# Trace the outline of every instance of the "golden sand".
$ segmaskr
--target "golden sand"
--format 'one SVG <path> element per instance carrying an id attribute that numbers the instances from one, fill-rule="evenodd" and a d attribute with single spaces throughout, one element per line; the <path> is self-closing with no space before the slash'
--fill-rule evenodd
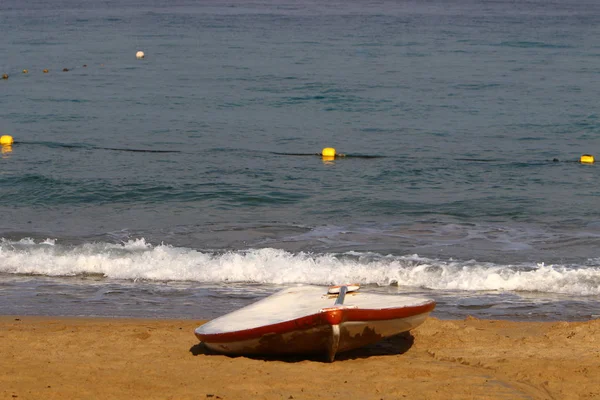
<path id="1" fill-rule="evenodd" d="M 324 358 L 257 359 L 206 354 L 192 332 L 202 321 L 71 318 L 0 316 L 0 399 L 353 399 L 600 399 L 600 320 L 584 322 L 515 322 L 473 319 L 447 321 L 430 318 L 410 335 L 399 336 L 352 352 L 340 354 L 334 363 L 323 362 Z"/>

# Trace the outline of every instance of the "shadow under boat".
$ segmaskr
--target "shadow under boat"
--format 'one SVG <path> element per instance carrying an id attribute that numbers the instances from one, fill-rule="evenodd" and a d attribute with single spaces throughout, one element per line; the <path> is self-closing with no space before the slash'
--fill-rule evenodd
<path id="1" fill-rule="evenodd" d="M 409 332 L 404 332 L 355 349 L 342 352 L 336 355 L 335 360 L 340 361 L 356 359 L 363 359 L 375 356 L 392 356 L 404 354 L 411 348 L 414 342 L 414 336 Z M 191 347 L 189 351 L 195 356 L 201 355 L 214 356 L 221 356 L 231 358 L 238 358 L 242 357 L 256 360 L 269 361 L 278 361 L 292 363 L 306 361 L 320 362 L 329 363 L 330 361 L 326 355 L 322 353 L 306 354 L 280 355 L 229 355 L 209 349 L 203 342 L 201 342 Z"/>

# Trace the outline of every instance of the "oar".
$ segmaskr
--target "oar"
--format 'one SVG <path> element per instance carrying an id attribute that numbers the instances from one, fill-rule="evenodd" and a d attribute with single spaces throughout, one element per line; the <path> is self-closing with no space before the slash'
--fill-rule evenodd
<path id="1" fill-rule="evenodd" d="M 360 284 L 347 284 L 349 285 L 333 286 L 329 287 L 328 294 L 339 294 L 334 304 L 334 307 L 343 305 L 345 298 L 346 293 L 356 291 L 360 288 Z"/>
<path id="2" fill-rule="evenodd" d="M 344 285 L 345 286 L 341 286 L 338 296 L 334 304 L 334 306 L 342 306 L 345 298 L 345 296 L 348 290 L 348 287 Z"/>
<path id="3" fill-rule="evenodd" d="M 327 321 L 331 326 L 331 337 L 328 343 L 328 357 L 329 363 L 333 361 L 338 350 L 340 338 L 340 328 L 339 324 L 342 322 L 343 318 L 344 309 L 355 308 L 357 306 L 345 306 L 343 305 L 346 293 L 358 290 L 360 285 L 355 284 L 353 285 L 349 285 L 333 286 L 328 289 L 328 294 L 338 294 L 333 306 L 319 310 L 323 313 L 326 313 L 325 317 Z"/>

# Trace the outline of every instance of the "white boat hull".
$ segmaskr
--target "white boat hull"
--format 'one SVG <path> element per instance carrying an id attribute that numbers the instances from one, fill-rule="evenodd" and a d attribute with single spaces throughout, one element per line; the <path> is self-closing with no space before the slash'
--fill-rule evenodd
<path id="1" fill-rule="evenodd" d="M 316 354 L 323 353 L 334 356 L 338 353 L 355 349 L 410 330 L 421 324 L 427 317 L 429 313 L 416 316 L 394 320 L 372 321 L 357 321 L 343 322 L 338 325 L 322 325 L 304 330 L 292 331 L 279 334 L 267 334 L 261 337 L 223 343 L 204 343 L 206 347 L 216 352 L 232 355 L 269 355 Z M 336 346 L 336 336 L 338 337 Z"/>
<path id="2" fill-rule="evenodd" d="M 216 319 L 196 329 L 195 334 L 209 349 L 221 353 L 233 355 L 267 355 L 310 354 L 325 353 L 332 362 L 337 353 L 355 349 L 412 329 L 423 323 L 435 305 L 434 301 L 400 296 L 361 293 L 350 295 L 345 304 L 331 307 L 332 296 L 323 295 L 325 288 L 306 286 L 297 288 L 286 289 L 268 298 L 227 315 Z"/>

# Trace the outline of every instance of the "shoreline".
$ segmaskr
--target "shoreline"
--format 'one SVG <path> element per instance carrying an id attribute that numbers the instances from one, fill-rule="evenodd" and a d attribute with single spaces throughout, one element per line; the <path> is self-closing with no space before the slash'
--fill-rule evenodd
<path id="1" fill-rule="evenodd" d="M 325 363 L 324 359 L 296 357 L 273 359 L 240 357 L 206 354 L 192 332 L 203 320 L 25 316 L 5 315 L 0 317 L 0 390 L 0 398 L 17 399 L 109 398 L 114 399 L 245 399 L 321 399 L 341 396 L 365 399 L 588 399 L 600 397 L 600 384 L 596 381 L 600 373 L 600 319 L 581 322 L 517 322 L 501 320 L 481 320 L 470 317 L 463 320 L 441 320 L 431 317 L 408 335 L 402 335 L 350 352 L 340 354 L 333 363 Z"/>

